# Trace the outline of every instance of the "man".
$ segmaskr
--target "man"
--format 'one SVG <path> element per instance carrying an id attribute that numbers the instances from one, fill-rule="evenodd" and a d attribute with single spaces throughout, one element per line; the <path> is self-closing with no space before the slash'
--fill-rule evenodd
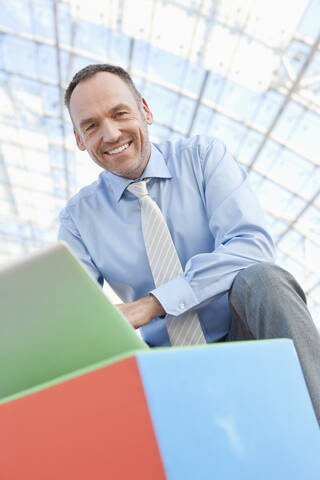
<path id="1" fill-rule="evenodd" d="M 119 67 L 107 65 L 92 65 L 83 69 L 75 75 L 66 92 L 65 99 L 73 123 L 75 138 L 79 149 L 88 152 L 93 161 L 104 169 L 97 181 L 83 189 L 70 200 L 60 216 L 61 224 L 59 239 L 66 241 L 88 270 L 101 285 L 105 279 L 125 303 L 118 307 L 134 327 L 141 328 L 143 338 L 151 346 L 165 346 L 176 342 L 176 325 L 181 332 L 187 323 L 200 330 L 199 343 L 259 338 L 289 337 L 294 340 L 317 416 L 320 422 L 320 338 L 306 307 L 304 293 L 291 275 L 273 264 L 273 243 L 265 227 L 261 210 L 248 184 L 246 174 L 234 161 L 221 142 L 216 139 L 199 136 L 192 139 L 150 145 L 147 129 L 154 119 L 147 103 L 140 95 L 128 74 Z M 173 240 L 173 256 L 178 254 L 178 273 L 166 272 L 161 281 L 156 281 L 154 261 L 161 270 L 169 270 L 167 257 L 163 263 L 166 247 L 155 261 L 151 260 L 153 243 L 157 250 L 164 242 L 161 232 L 148 240 L 147 214 L 144 208 L 159 208 L 161 217 Z M 145 189 L 140 197 L 136 190 L 138 184 Z"/>

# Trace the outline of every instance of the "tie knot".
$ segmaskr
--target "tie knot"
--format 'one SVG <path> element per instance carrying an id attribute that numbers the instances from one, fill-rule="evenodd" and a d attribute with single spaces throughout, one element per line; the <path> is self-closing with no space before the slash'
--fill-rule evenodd
<path id="1" fill-rule="evenodd" d="M 132 183 L 128 185 L 127 190 L 134 194 L 134 195 L 140 199 L 141 199 L 144 197 L 149 195 L 147 188 L 146 181 L 147 180 L 143 180 L 141 181 Z"/>

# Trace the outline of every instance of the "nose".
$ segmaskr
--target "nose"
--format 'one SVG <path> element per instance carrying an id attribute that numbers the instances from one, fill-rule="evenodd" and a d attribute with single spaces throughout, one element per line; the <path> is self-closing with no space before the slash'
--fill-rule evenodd
<path id="1" fill-rule="evenodd" d="M 116 122 L 114 120 L 110 119 L 106 119 L 102 122 L 101 129 L 101 134 L 102 138 L 105 143 L 114 143 L 118 140 L 121 133 Z"/>

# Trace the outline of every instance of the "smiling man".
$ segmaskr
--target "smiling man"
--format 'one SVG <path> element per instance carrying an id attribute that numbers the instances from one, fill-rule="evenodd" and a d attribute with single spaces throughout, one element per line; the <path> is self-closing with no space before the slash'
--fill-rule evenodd
<path id="1" fill-rule="evenodd" d="M 119 70 L 121 75 L 112 73 L 114 69 L 118 73 L 118 68 L 110 67 L 111 71 L 100 71 L 101 65 L 81 70 L 71 83 L 66 95 L 66 101 L 74 127 L 74 132 L 77 144 L 80 150 L 86 150 L 94 162 L 114 175 L 133 180 L 139 178 L 145 169 L 150 157 L 151 151 L 147 125 L 152 123 L 152 114 L 145 100 L 140 95 L 126 72 Z M 161 305 L 154 296 L 149 295 L 137 302 L 117 306 L 127 317 L 134 327 L 138 328 L 154 318 L 165 314 Z M 118 239 L 111 236 L 112 241 L 118 242 Z"/>
<path id="2" fill-rule="evenodd" d="M 65 101 L 73 123 L 76 142 L 80 150 L 86 150 L 91 159 L 103 169 L 96 182 L 84 188 L 70 200 L 60 216 L 61 223 L 59 238 L 67 243 L 87 269 L 101 285 L 106 280 L 124 302 L 119 308 L 135 328 L 141 327 L 142 336 L 150 346 L 162 346 L 248 339 L 285 337 L 293 338 L 319 422 L 320 420 L 320 338 L 306 306 L 304 292 L 290 274 L 273 264 L 273 242 L 265 226 L 261 209 L 248 183 L 247 174 L 237 165 L 220 140 L 202 136 L 154 144 L 149 142 L 148 127 L 153 121 L 152 113 L 127 73 L 122 68 L 109 65 L 92 65 L 83 69 L 74 76 L 65 94 Z"/>
<path id="3" fill-rule="evenodd" d="M 92 159 L 100 166 L 116 175 L 132 179 L 138 178 L 144 170 L 149 160 L 151 148 L 148 136 L 147 125 L 152 123 L 152 115 L 144 99 L 139 99 L 138 94 L 125 83 L 120 77 L 108 72 L 98 72 L 94 76 L 80 82 L 74 90 L 70 102 L 70 114 L 73 121 L 76 140 L 80 150 L 87 150 Z"/>

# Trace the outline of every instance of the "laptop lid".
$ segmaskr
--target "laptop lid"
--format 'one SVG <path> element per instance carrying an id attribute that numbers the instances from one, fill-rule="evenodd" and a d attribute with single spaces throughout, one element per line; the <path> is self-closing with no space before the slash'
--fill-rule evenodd
<path id="1" fill-rule="evenodd" d="M 104 293 L 66 246 L 61 243 L 57 243 L 0 270 L 0 399 L 104 360 L 109 360 L 113 357 L 125 356 L 148 347 L 136 334 L 134 330 L 115 307 L 109 302 Z"/>

